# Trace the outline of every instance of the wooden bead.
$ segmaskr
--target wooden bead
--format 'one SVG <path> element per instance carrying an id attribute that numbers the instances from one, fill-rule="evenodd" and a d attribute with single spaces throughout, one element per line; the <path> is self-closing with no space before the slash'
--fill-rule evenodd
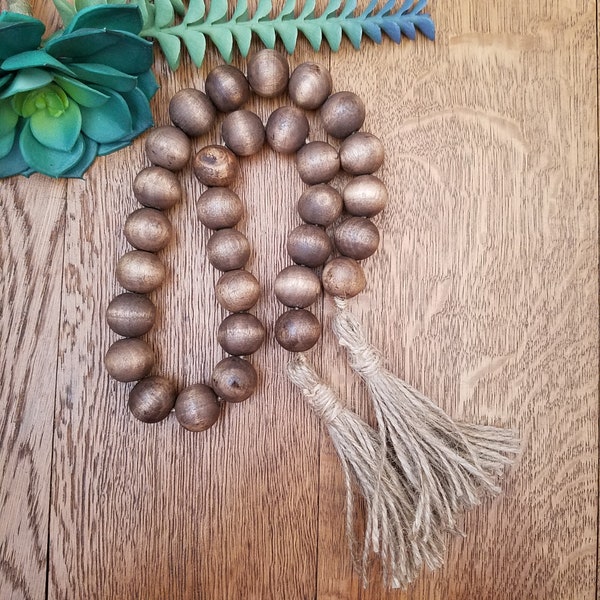
<path id="1" fill-rule="evenodd" d="M 193 137 L 202 135 L 208 132 L 212 128 L 216 121 L 216 111 L 215 107 L 206 94 L 198 90 L 191 88 L 178 91 L 171 99 L 169 106 L 169 114 L 172 122 L 189 136 Z"/>
<path id="2" fill-rule="evenodd" d="M 294 103 L 300 107 L 307 110 L 313 110 L 319 108 L 325 101 L 330 94 L 332 89 L 332 78 L 328 69 L 321 65 L 313 62 L 305 62 L 296 67 L 291 76 L 289 82 L 289 94 Z"/>
<path id="3" fill-rule="evenodd" d="M 344 188 L 343 193 L 344 206 L 349 213 L 356 216 L 371 217 L 376 215 L 384 209 L 388 201 L 388 191 L 384 183 L 376 177 L 369 174 L 354 177 Z"/>
<path id="4" fill-rule="evenodd" d="M 321 283 L 319 277 L 310 269 L 303 266 L 293 265 L 282 270 L 277 276 L 275 280 L 274 287 L 275 294 L 278 300 L 283 304 L 292 308 L 304 308 L 314 303 L 317 299 L 321 291 Z"/>
<path id="5" fill-rule="evenodd" d="M 323 286 L 326 292 L 333 296 L 343 298 L 351 298 L 355 296 L 365 289 L 366 285 L 366 279 L 361 265 L 352 258 L 342 257 L 333 259 L 325 265 L 322 275 L 322 280 Z"/>
<path id="6" fill-rule="evenodd" d="M 231 312 L 239 312 L 248 310 L 254 306 L 260 297 L 260 285 L 258 281 L 250 272 L 241 269 L 224 273 L 217 282 L 215 286 L 215 295 L 217 300 L 223 308 Z"/>
<path id="7" fill-rule="evenodd" d="M 309 130 L 309 124 L 307 118 L 301 110 L 295 107 L 285 106 L 277 109 L 270 115 L 267 122 L 266 131 L 267 141 L 272 148 L 277 152 L 284 154 L 292 154 L 301 148 L 305 143 Z"/>
<path id="8" fill-rule="evenodd" d="M 340 253 L 356 260 L 362 260 L 374 254 L 377 250 L 380 240 L 380 236 L 378 228 L 368 219 L 363 217 L 351 217 L 341 223 L 336 229 L 334 234 L 335 244 Z"/>
<path id="9" fill-rule="evenodd" d="M 225 143 L 237 156 L 249 156 L 258 152 L 263 146 L 265 139 L 265 129 L 261 120 L 254 112 L 247 110 L 238 110 L 227 115 L 222 125 L 222 136 Z"/>
<path id="10" fill-rule="evenodd" d="M 208 75 L 205 84 L 205 90 L 211 100 L 218 110 L 222 112 L 229 112 L 238 109 L 250 99 L 250 88 L 247 80 L 243 73 L 238 69 L 229 65 L 219 65 L 212 70 Z"/>
<path id="11" fill-rule="evenodd" d="M 205 185 L 210 187 L 215 186 L 228 187 L 234 182 L 238 171 L 238 161 L 234 153 L 226 147 L 218 145 L 211 145 L 203 148 L 194 156 L 193 167 L 194 173 L 198 180 Z"/>
<path id="12" fill-rule="evenodd" d="M 338 173 L 340 166 L 339 156 L 337 150 L 327 143 L 320 141 L 314 141 L 305 145 L 297 152 L 296 159 L 296 166 L 301 179 L 306 184 L 311 185 L 328 182 Z"/>
<path id="13" fill-rule="evenodd" d="M 265 329 L 260 320 L 253 315 L 248 313 L 235 313 L 225 318 L 221 323 L 218 329 L 217 336 L 218 342 L 225 351 L 229 354 L 239 356 L 252 354 L 258 350 L 264 341 L 265 335 Z"/>
<path id="14" fill-rule="evenodd" d="M 284 92 L 287 86 L 289 78 L 289 66 L 287 60 L 282 54 L 270 49 L 265 49 L 258 52 L 251 57 L 248 62 L 247 78 L 253 90 L 260 96 L 269 98 L 278 96 Z"/>
<path id="15" fill-rule="evenodd" d="M 147 293 L 152 291 L 160 286 L 164 280 L 166 273 L 164 265 L 155 254 L 138 250 L 134 250 L 123 255 L 118 261 L 116 269 L 116 277 L 121 286 L 130 292 Z"/>
<path id="16" fill-rule="evenodd" d="M 340 148 L 340 159 L 342 168 L 348 173 L 355 175 L 371 174 L 382 166 L 384 159 L 384 149 L 381 140 L 372 134 L 364 132 L 358 132 L 344 140 Z"/>
<path id="17" fill-rule="evenodd" d="M 183 131 L 175 127 L 169 126 L 161 126 L 151 130 L 146 139 L 145 148 L 148 159 L 154 164 L 163 167 L 172 171 L 179 171 L 186 165 L 189 160 L 191 153 L 191 144 L 190 140 Z"/>
<path id="18" fill-rule="evenodd" d="M 209 261 L 216 269 L 223 271 L 228 271 L 240 269 L 246 264 L 250 256 L 250 245 L 246 236 L 240 232 L 234 229 L 222 229 L 215 232 L 210 238 L 207 243 L 206 250 Z"/>
<path id="19" fill-rule="evenodd" d="M 335 222 L 342 212 L 343 208 L 343 202 L 342 197 L 337 190 L 326 184 L 319 184 L 307 188 L 299 198 L 297 209 L 300 216 L 305 222 L 326 227 Z"/>
<path id="20" fill-rule="evenodd" d="M 279 344 L 285 349 L 291 352 L 303 352 L 313 347 L 317 342 L 321 334 L 321 324 L 315 315 L 310 312 L 303 309 L 286 311 L 276 320 L 274 332 L 275 337 Z"/>
<path id="21" fill-rule="evenodd" d="M 154 376 L 152 377 L 146 377 L 138 382 L 131 391 L 129 397 L 128 406 L 133 416 L 143 422 L 150 423 L 158 422 L 167 417 L 174 407 L 175 401 L 177 394 L 176 389 L 172 382 L 163 377 Z"/>
<path id="22" fill-rule="evenodd" d="M 247 361 L 238 357 L 232 356 L 220 361 L 214 368 L 212 376 L 212 385 L 215 392 L 222 400 L 235 403 L 243 401 L 250 397 L 254 392 L 257 386 L 258 380 L 256 371 L 252 365 Z"/>
<path id="23" fill-rule="evenodd" d="M 136 198 L 142 205 L 158 209 L 165 210 L 175 205 L 182 198 L 182 191 L 180 182 L 177 175 L 165 168 L 156 166 L 152 166 L 144 169 L 138 173 L 133 183 L 133 191 Z"/>
<path id="24" fill-rule="evenodd" d="M 151 208 L 142 208 L 135 211 L 128 216 L 124 225 L 124 233 L 126 238 L 131 245 L 137 249 L 152 252 L 156 252 L 167 246 L 172 238 L 172 227 L 171 223 L 164 213 L 158 210 Z"/>
<path id="25" fill-rule="evenodd" d="M 297 227 L 290 232 L 287 243 L 287 250 L 292 260 L 298 264 L 314 268 L 323 265 L 332 252 L 332 246 L 331 241 L 325 230 L 317 226 L 308 224 L 304 224 Z"/>
<path id="26" fill-rule="evenodd" d="M 118 381 L 123 382 L 129 382 L 141 379 L 147 376 L 150 372 L 154 364 L 154 355 L 149 345 L 139 338 L 125 338 L 117 341 L 111 345 L 106 354 L 105 359 L 105 366 L 109 374 Z"/>
<path id="27" fill-rule="evenodd" d="M 141 336 L 148 332 L 154 325 L 156 317 L 156 308 L 150 299 L 142 295 L 130 293 L 124 293 L 113 298 L 108 307 L 106 313 L 107 322 L 110 328 L 116 333 L 125 337 L 136 337 Z"/>
<path id="28" fill-rule="evenodd" d="M 355 94 L 351 92 L 345 91 L 333 94 L 328 98 L 320 109 L 320 113 L 324 129 L 331 135 L 336 138 L 345 138 L 359 129 L 363 125 L 365 118 L 365 106 L 362 100 Z"/>
<path id="29" fill-rule="evenodd" d="M 221 406 L 214 391 L 208 386 L 201 384 L 196 384 L 186 388 L 180 392 L 175 402 L 175 411 L 176 417 L 181 426 L 190 431 L 196 432 L 205 431 L 214 425 L 218 420 L 221 410 Z"/>
<path id="30" fill-rule="evenodd" d="M 218 187 L 214 187 L 206 190 L 199 198 L 197 202 L 197 213 L 200 220 L 204 226 L 214 230 L 234 227 L 242 218 L 244 214 L 244 206 L 237 194 L 228 188 Z"/>

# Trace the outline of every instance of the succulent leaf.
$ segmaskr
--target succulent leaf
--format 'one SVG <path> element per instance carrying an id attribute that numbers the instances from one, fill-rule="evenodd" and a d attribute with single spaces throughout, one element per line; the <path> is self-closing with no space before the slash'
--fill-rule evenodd
<path id="1" fill-rule="evenodd" d="M 121 5 L 117 6 L 105 5 L 87 7 L 77 13 L 71 21 L 65 32 L 67 34 L 80 29 L 110 29 L 124 31 L 137 35 L 141 31 L 143 24 L 142 17 L 136 5 Z"/>
<path id="2" fill-rule="evenodd" d="M 127 137 L 131 135 L 133 128 L 132 118 L 126 102 L 120 94 L 107 89 L 102 89 L 109 97 L 108 101 L 100 107 L 92 109 L 81 106 L 82 125 L 81 129 L 87 136 L 99 143 L 111 143 Z"/>
<path id="3" fill-rule="evenodd" d="M 70 102 L 59 115 L 55 115 L 49 108 L 37 110 L 30 118 L 29 122 L 32 134 L 38 142 L 49 148 L 67 152 L 71 150 L 75 144 L 80 134 L 82 119 L 79 106 L 74 102 Z"/>
<path id="4" fill-rule="evenodd" d="M 0 45 L 0 59 L 5 59 L 19 53 L 38 48 L 41 43 L 42 36 L 45 30 L 45 25 L 39 20 L 29 16 L 10 12 L 2 12 L 0 15 L 0 38 L 3 42 Z"/>

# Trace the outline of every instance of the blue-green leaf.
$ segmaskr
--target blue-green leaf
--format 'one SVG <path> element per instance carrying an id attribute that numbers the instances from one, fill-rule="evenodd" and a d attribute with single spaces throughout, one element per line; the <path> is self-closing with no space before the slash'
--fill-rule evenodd
<path id="1" fill-rule="evenodd" d="M 18 121 L 19 117 L 13 108 L 10 99 L 0 100 L 0 136 L 5 136 L 8 132 L 13 131 Z"/>
<path id="2" fill-rule="evenodd" d="M 64 25 L 68 26 L 70 22 L 77 12 L 75 7 L 72 3 L 67 0 L 52 0 L 61 18 Z"/>
<path id="3" fill-rule="evenodd" d="M 255 12 L 252 20 L 255 21 L 266 19 L 270 14 L 272 10 L 272 0 L 259 0 L 259 2 Z"/>
<path id="4" fill-rule="evenodd" d="M 205 20 L 206 24 L 211 24 L 220 22 L 227 14 L 228 5 L 227 0 L 211 0 L 208 14 Z"/>
<path id="5" fill-rule="evenodd" d="M 274 24 L 276 30 L 283 43 L 286 50 L 289 54 L 293 54 L 297 41 L 298 31 L 297 27 L 294 27 L 292 23 L 287 24 L 284 20 L 283 22 Z"/>
<path id="6" fill-rule="evenodd" d="M 84 140 L 85 146 L 84 152 L 82 154 L 79 161 L 72 167 L 66 171 L 62 173 L 61 177 L 68 178 L 82 178 L 83 174 L 85 173 L 96 157 L 98 153 L 98 144 L 93 140 L 85 136 L 82 136 Z"/>
<path id="7" fill-rule="evenodd" d="M 138 78 L 108 66 L 100 64 L 88 63 L 72 63 L 70 67 L 77 77 L 83 81 L 111 88 L 118 92 L 131 91 L 136 85 Z"/>
<path id="8" fill-rule="evenodd" d="M 32 114 L 29 120 L 30 128 L 32 134 L 40 144 L 49 148 L 66 152 L 70 151 L 75 144 L 80 134 L 82 120 L 79 106 L 74 102 L 70 102 L 67 108 L 60 116 L 56 117 L 51 116 L 47 110 L 39 110 Z"/>
<path id="9" fill-rule="evenodd" d="M 226 29 L 222 29 L 210 28 L 208 33 L 212 41 L 226 62 L 230 62 L 232 58 L 233 42 L 232 33 Z"/>
<path id="10" fill-rule="evenodd" d="M 0 60 L 2 60 L 19 53 L 29 50 L 37 49 L 41 43 L 42 36 L 45 30 L 45 25 L 39 20 L 29 16 L 8 12 L 2 12 L 0 15 L 0 38 L 2 42 L 0 45 Z"/>
<path id="11" fill-rule="evenodd" d="M 204 17 L 205 11 L 205 5 L 204 0 L 190 0 L 187 11 L 183 20 L 184 25 L 191 25 L 199 21 Z"/>
<path id="12" fill-rule="evenodd" d="M 13 146 L 16 132 L 14 128 L 1 135 L 0 136 L 0 159 L 3 158 L 9 154 Z"/>
<path id="13" fill-rule="evenodd" d="M 3 61 L 0 67 L 4 71 L 15 71 L 28 68 L 46 68 L 56 70 L 68 75 L 73 75 L 73 72 L 52 56 L 47 53 L 43 50 L 32 50 L 17 54 Z"/>
<path id="14" fill-rule="evenodd" d="M 23 173 L 29 169 L 29 167 L 22 155 L 19 146 L 20 131 L 17 130 L 12 148 L 9 153 L 0 159 L 0 178 L 8 177 Z"/>
<path id="15" fill-rule="evenodd" d="M 52 82 L 53 76 L 49 72 L 35 68 L 24 69 L 17 73 L 8 87 L 4 89 L 0 95 L 0 99 L 9 97 L 21 92 L 28 91 L 40 88 Z"/>
<path id="16" fill-rule="evenodd" d="M 100 144 L 97 151 L 98 156 L 104 156 L 112 153 L 126 147 L 131 145 L 131 140 L 123 140 L 112 143 Z"/>
<path id="17" fill-rule="evenodd" d="M 197 67 L 201 66 L 204 59 L 206 48 L 206 39 L 204 34 L 198 31 L 197 31 L 188 28 L 182 36 L 188 52 L 193 62 Z"/>
<path id="18" fill-rule="evenodd" d="M 154 26 L 160 29 L 165 28 L 173 24 L 174 20 L 175 12 L 170 0 L 154 0 L 155 12 L 155 17 Z"/>
<path id="19" fill-rule="evenodd" d="M 342 29 L 354 47 L 359 50 L 362 37 L 362 28 L 360 22 L 354 21 L 343 21 L 341 24 Z"/>
<path id="20" fill-rule="evenodd" d="M 259 23 L 260 24 L 253 25 L 253 30 L 262 42 L 267 48 L 274 48 L 276 41 L 276 33 L 272 23 L 268 21 L 264 21 Z"/>
<path id="21" fill-rule="evenodd" d="M 186 7 L 182 1 L 183 0 L 170 0 L 173 7 L 175 11 L 178 15 L 182 16 L 184 15 L 186 11 Z"/>
<path id="22" fill-rule="evenodd" d="M 132 131 L 128 137 L 132 140 L 138 136 L 153 125 L 153 119 L 148 100 L 142 91 L 137 88 L 122 95 L 129 108 L 132 119 Z"/>
<path id="23" fill-rule="evenodd" d="M 155 77 L 151 70 L 138 76 L 138 80 L 137 84 L 138 88 L 142 91 L 149 101 L 154 95 L 159 88 Z M 127 91 L 126 89 L 121 91 Z"/>
<path id="24" fill-rule="evenodd" d="M 244 27 L 236 27 L 232 29 L 232 33 L 235 39 L 241 54 L 245 58 L 248 54 L 250 49 L 252 37 L 252 32 L 250 28 Z"/>
<path id="25" fill-rule="evenodd" d="M 132 4 L 128 5 L 118 5 L 112 6 L 108 5 L 94 6 L 85 8 L 76 14 L 65 31 L 65 35 L 80 29 L 106 29 L 126 31 L 135 35 L 139 34 L 143 26 L 142 16 L 140 10 L 137 6 Z"/>
<path id="26" fill-rule="evenodd" d="M 91 108 L 100 106 L 106 102 L 109 97 L 98 90 L 91 87 L 80 81 L 69 77 L 59 76 L 55 76 L 54 81 L 76 102 L 80 105 Z"/>
<path id="27" fill-rule="evenodd" d="M 231 17 L 230 22 L 236 23 L 237 22 L 243 22 L 248 20 L 248 7 L 247 0 L 238 0 L 236 7 Z"/>
<path id="28" fill-rule="evenodd" d="M 82 130 L 84 134 L 99 143 L 111 143 L 127 137 L 131 134 L 133 125 L 129 107 L 121 95 L 112 91 L 107 89 L 102 89 L 106 94 L 110 96 L 109 100 L 103 105 L 97 108 L 91 108 L 81 107 L 82 123 Z"/>
<path id="29" fill-rule="evenodd" d="M 335 22 L 325 22 L 323 26 L 323 33 L 332 51 L 337 52 L 340 46 L 342 38 L 342 29 L 340 24 Z"/>
<path id="30" fill-rule="evenodd" d="M 322 30 L 316 23 L 307 22 L 298 26 L 299 29 L 307 39 L 315 51 L 318 51 L 320 48 L 322 40 Z"/>
<path id="31" fill-rule="evenodd" d="M 170 68 L 173 70 L 177 69 L 179 65 L 181 49 L 181 43 L 179 38 L 174 35 L 160 32 L 156 32 L 155 36 L 159 43 L 162 51 L 166 58 Z"/>

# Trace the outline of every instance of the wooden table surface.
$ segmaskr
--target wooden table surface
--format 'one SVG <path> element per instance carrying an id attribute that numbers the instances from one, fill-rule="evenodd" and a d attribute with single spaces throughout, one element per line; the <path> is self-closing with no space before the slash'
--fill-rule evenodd
<path id="1" fill-rule="evenodd" d="M 483 504 L 463 520 L 467 537 L 450 541 L 444 567 L 435 574 L 425 572 L 407 593 L 383 591 L 373 570 L 373 583 L 364 591 L 351 566 L 344 536 L 343 481 L 334 451 L 324 431 L 283 374 L 288 355 L 272 341 L 272 324 L 280 309 L 271 292 L 276 272 L 289 263 L 284 250 L 287 231 L 299 222 L 293 206 L 303 187 L 290 160 L 267 149 L 244 162 L 238 189 L 248 208 L 242 227 L 255 249 L 250 264 L 261 280 L 264 294 L 256 310 L 268 325 L 268 343 L 253 357 L 261 376 L 260 390 L 250 401 L 229 407 L 219 424 L 205 434 L 186 433 L 173 418 L 152 426 L 135 421 L 126 408 L 129 386 L 109 379 L 103 366 L 104 352 L 116 337 L 104 323 L 105 306 L 120 290 L 114 275 L 116 260 L 127 248 L 121 229 L 126 215 L 137 206 L 130 189 L 134 175 L 146 164 L 141 142 L 95 163 L 83 180 L 55 181 L 39 175 L 0 182 L 0 407 L 0 599 L 213 600 L 388 599 L 435 600 L 590 600 L 597 597 L 598 415 L 598 115 L 597 5 L 590 0 L 511 0 L 496 3 L 462 0 L 431 3 L 438 40 L 376 45 L 367 41 L 358 53 L 345 41 L 339 53 L 314 53 L 303 40 L 290 65 L 313 59 L 331 67 L 335 89 L 356 91 L 367 103 L 366 129 L 381 137 L 388 153 L 381 175 L 391 190 L 391 205 L 376 221 L 382 232 L 381 251 L 365 262 L 369 288 L 350 303 L 398 373 L 433 398 L 455 418 L 518 428 L 524 451 L 503 482 L 503 496 Z M 156 295 L 160 323 L 147 338 L 159 356 L 157 368 L 182 385 L 205 380 L 221 354 L 214 332 L 223 315 L 213 299 L 214 272 L 203 253 L 208 233 L 197 221 L 194 202 L 202 189 L 186 169 L 184 202 L 171 212 L 177 239 L 164 254 L 169 280 Z M 328 300 L 317 305 L 327 333 L 312 356 L 354 410 L 369 419 L 366 396 L 328 332 L 333 308 Z M 157 74 L 162 87 L 152 104 L 157 124 L 167 123 L 167 99 L 179 88 L 202 85 L 209 70 L 221 61 L 211 49 L 201 70 L 185 65 L 176 75 L 157 62 Z M 250 102 L 263 119 L 286 99 Z M 57 23 L 50 2 L 37 1 L 34 14 Z M 311 139 L 325 139 L 317 117 L 311 119 Z"/>

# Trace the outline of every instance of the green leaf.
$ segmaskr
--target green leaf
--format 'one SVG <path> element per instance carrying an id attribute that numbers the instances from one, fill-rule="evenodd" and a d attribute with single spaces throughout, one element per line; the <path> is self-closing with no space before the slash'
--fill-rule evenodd
<path id="1" fill-rule="evenodd" d="M 132 131 L 127 138 L 132 140 L 137 137 L 146 130 L 151 127 L 154 123 L 148 100 L 142 91 L 137 88 L 122 95 L 129 108 L 132 119 Z"/>
<path id="2" fill-rule="evenodd" d="M 325 22 L 323 25 L 323 33 L 332 51 L 337 52 L 340 46 L 342 38 L 342 29 L 339 23 L 331 22 Z"/>
<path id="3" fill-rule="evenodd" d="M 322 40 L 322 31 L 318 24 L 307 22 L 298 26 L 299 29 L 307 39 L 315 51 L 318 51 L 320 48 Z"/>
<path id="4" fill-rule="evenodd" d="M 98 145 L 98 150 L 97 152 L 98 156 L 104 156 L 112 153 L 126 147 L 131 145 L 131 140 L 123 140 L 112 143 L 102 144 Z"/>
<path id="5" fill-rule="evenodd" d="M 252 20 L 256 21 L 264 19 L 269 16 L 272 10 L 272 0 L 260 0 L 257 7 Z"/>
<path id="6" fill-rule="evenodd" d="M 106 102 L 109 97 L 96 89 L 90 87 L 82 82 L 72 78 L 60 76 L 55 76 L 54 81 L 76 102 L 80 105 L 91 108 L 100 106 Z"/>
<path id="7" fill-rule="evenodd" d="M 129 136 L 132 131 L 132 119 L 128 105 L 121 95 L 112 91 L 107 89 L 102 90 L 111 97 L 103 106 L 96 108 L 91 108 L 81 107 L 82 123 L 81 129 L 84 134 L 99 143 L 110 143 L 118 141 Z"/>
<path id="8" fill-rule="evenodd" d="M 305 0 L 305 3 L 298 17 L 298 20 L 301 21 L 314 17 L 314 13 L 316 5 L 316 0 Z"/>
<path id="9" fill-rule="evenodd" d="M 77 77 L 83 81 L 108 87 L 119 92 L 129 91 L 135 88 L 138 78 L 108 66 L 100 64 L 88 63 L 74 63 L 69 66 Z"/>
<path id="10" fill-rule="evenodd" d="M 296 45 L 298 33 L 298 29 L 292 23 L 288 23 L 284 22 L 274 24 L 276 30 L 283 43 L 286 50 L 289 54 L 293 53 Z"/>
<path id="11" fill-rule="evenodd" d="M 233 42 L 233 38 L 232 34 L 229 30 L 221 28 L 210 28 L 208 34 L 216 47 L 226 62 L 230 62 L 232 58 Z"/>
<path id="12" fill-rule="evenodd" d="M 208 14 L 205 20 L 206 24 L 211 24 L 220 22 L 227 14 L 228 5 L 227 0 L 211 0 Z"/>
<path id="13" fill-rule="evenodd" d="M 173 7 L 176 13 L 181 16 L 185 15 L 186 9 L 186 7 L 182 0 L 170 0 Z"/>
<path id="14" fill-rule="evenodd" d="M 12 148 L 9 153 L 0 159 L 0 178 L 8 177 L 26 172 L 29 168 L 29 166 L 22 155 L 19 146 L 20 131 L 16 131 L 14 142 Z"/>
<path id="15" fill-rule="evenodd" d="M 155 19 L 154 26 L 160 29 L 165 28 L 173 24 L 175 15 L 173 6 L 170 0 L 154 0 L 155 12 Z"/>
<path id="16" fill-rule="evenodd" d="M 151 70 L 138 76 L 137 86 L 144 94 L 149 101 L 154 95 L 159 88 L 155 77 Z"/>
<path id="17" fill-rule="evenodd" d="M 15 128 L 19 119 L 18 115 L 13 108 L 10 99 L 6 99 L 4 100 L 0 100 L 0 136 L 4 136 Z"/>
<path id="18" fill-rule="evenodd" d="M 201 66 L 204 59 L 206 48 L 206 39 L 204 34 L 198 31 L 188 29 L 182 34 L 182 38 L 186 46 L 188 52 L 193 62 L 197 67 Z"/>
<path id="19" fill-rule="evenodd" d="M 71 150 L 75 144 L 80 134 L 82 120 L 79 106 L 74 102 L 70 102 L 65 111 L 58 117 L 54 117 L 49 114 L 47 110 L 38 110 L 31 116 L 29 121 L 31 132 L 39 143 L 49 148 L 66 152 Z"/>
<path id="20" fill-rule="evenodd" d="M 359 22 L 355 21 L 348 21 L 350 20 L 341 22 L 341 26 L 344 32 L 354 47 L 359 50 L 362 37 L 362 28 Z"/>
<path id="21" fill-rule="evenodd" d="M 294 15 L 296 3 L 296 0 L 286 0 L 284 5 L 278 16 L 275 20 L 278 21 L 288 19 L 292 19 Z"/>
<path id="22" fill-rule="evenodd" d="M 41 40 L 45 30 L 45 26 L 41 21 L 30 16 L 7 12 L 0 13 L 0 39 L 2 42 L 0 45 L 0 60 L 2 60 L 19 53 L 29 50 L 37 49 L 41 45 Z"/>
<path id="23" fill-rule="evenodd" d="M 73 4 L 67 0 L 52 0 L 61 18 L 64 25 L 68 26 L 70 22 L 75 15 L 76 14 L 76 10 Z"/>
<path id="24" fill-rule="evenodd" d="M 276 35 L 275 30 L 271 22 L 265 21 L 253 26 L 253 31 L 267 48 L 274 48 L 276 41 Z"/>
<path id="25" fill-rule="evenodd" d="M 229 22 L 243 22 L 248 20 L 248 7 L 247 0 L 238 0 L 236 7 Z"/>
<path id="26" fill-rule="evenodd" d="M 21 92 L 28 91 L 40 88 L 52 82 L 53 76 L 49 73 L 40 69 L 34 68 L 29 69 L 24 69 L 17 73 L 10 84 L 0 95 L 0 99 L 9 97 Z"/>
<path id="27" fill-rule="evenodd" d="M 20 53 L 5 60 L 0 66 L 3 71 L 15 71 L 27 68 L 35 68 L 39 67 L 49 69 L 53 69 L 72 76 L 73 72 L 71 71 L 59 61 L 42 50 L 32 50 Z"/>
<path id="28" fill-rule="evenodd" d="M 205 5 L 204 0 L 190 0 L 187 11 L 183 20 L 183 25 L 191 25 L 199 21 L 204 17 L 205 13 Z"/>
<path id="29" fill-rule="evenodd" d="M 16 132 L 14 128 L 1 135 L 0 136 L 0 159 L 3 158 L 9 154 L 13 146 Z"/>
<path id="30" fill-rule="evenodd" d="M 236 27 L 232 28 L 232 33 L 234 37 L 240 52 L 243 57 L 246 57 L 248 54 L 250 49 L 252 38 L 252 32 L 250 28 L 241 26 L 243 27 Z"/>
<path id="31" fill-rule="evenodd" d="M 65 35 L 81 29 L 107 29 L 125 31 L 137 35 L 141 31 L 143 23 L 140 9 L 135 5 L 122 5 L 112 6 L 106 5 L 93 6 L 84 9 L 76 14 L 65 31 Z"/>
<path id="32" fill-rule="evenodd" d="M 174 35 L 156 31 L 155 36 L 159 43 L 162 51 L 166 58 L 170 68 L 173 70 L 177 69 L 180 61 L 181 45 L 180 39 Z"/>
<path id="33" fill-rule="evenodd" d="M 61 177 L 68 178 L 81 178 L 83 175 L 91 165 L 98 154 L 99 145 L 93 140 L 85 136 L 82 136 L 84 140 L 85 146 L 84 152 L 78 162 L 73 167 L 62 173 Z"/>

